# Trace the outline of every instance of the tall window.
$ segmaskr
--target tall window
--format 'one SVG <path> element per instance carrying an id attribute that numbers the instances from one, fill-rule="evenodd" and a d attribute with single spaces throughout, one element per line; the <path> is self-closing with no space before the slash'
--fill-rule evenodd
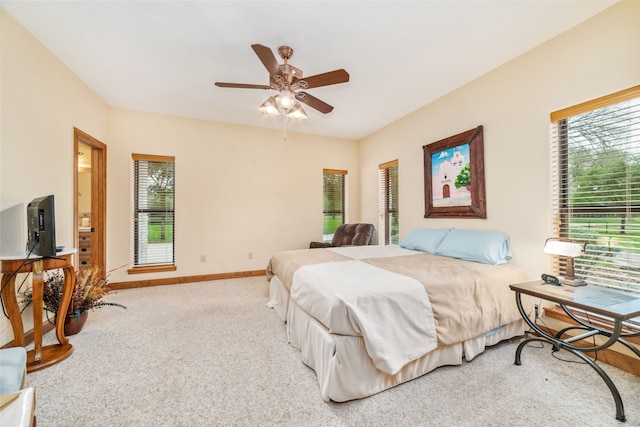
<path id="1" fill-rule="evenodd" d="M 379 165 L 379 241 L 388 244 L 399 244 L 399 225 L 398 192 L 398 159 Z"/>
<path id="2" fill-rule="evenodd" d="M 345 205 L 346 181 L 347 171 L 330 169 L 323 169 L 323 241 L 330 242 L 338 226 L 345 222 Z"/>
<path id="3" fill-rule="evenodd" d="M 557 237 L 586 242 L 585 254 L 575 259 L 575 275 L 589 283 L 622 289 L 640 291 L 640 85 L 630 89 L 551 114 L 552 125 L 551 150 L 553 197 L 553 218 Z M 565 268 L 564 259 L 556 259 L 555 264 L 556 271 L 563 274 Z"/>
<path id="4" fill-rule="evenodd" d="M 163 266 L 172 266 L 174 270 L 175 259 L 174 255 L 175 243 L 175 157 L 133 154 L 134 206 L 133 218 L 134 240 L 134 267 L 140 267 L 147 266 L 154 270 L 161 270 Z"/>

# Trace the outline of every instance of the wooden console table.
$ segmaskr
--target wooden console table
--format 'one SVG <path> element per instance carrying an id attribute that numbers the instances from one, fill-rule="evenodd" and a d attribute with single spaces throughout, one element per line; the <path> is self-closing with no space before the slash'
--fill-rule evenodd
<path id="1" fill-rule="evenodd" d="M 607 385 L 614 399 L 616 407 L 616 419 L 620 421 L 626 421 L 623 404 L 619 393 L 615 385 L 608 375 L 590 358 L 583 352 L 596 352 L 607 348 L 616 343 L 622 344 L 640 358 L 640 350 L 623 338 L 628 337 L 640 336 L 640 332 L 633 332 L 625 331 L 625 323 L 634 318 L 640 316 L 640 294 L 631 293 L 597 286 L 589 285 L 576 287 L 551 285 L 541 281 L 509 285 L 516 294 L 516 303 L 524 320 L 538 336 L 528 338 L 521 342 L 516 350 L 515 361 L 516 366 L 521 364 L 521 353 L 523 349 L 529 342 L 534 341 L 546 342 L 552 344 L 554 350 L 565 349 L 578 357 L 595 370 Z M 557 303 L 580 326 L 570 326 L 560 331 L 554 336 L 543 330 L 533 321 L 529 317 L 523 307 L 521 299 L 522 294 Z M 609 328 L 586 322 L 575 315 L 570 309 L 576 309 L 610 318 L 613 326 Z M 605 336 L 605 343 L 580 346 L 574 344 L 582 339 L 598 336 Z M 569 330 L 577 330 L 586 331 L 575 336 L 564 336 Z"/>
<path id="2" fill-rule="evenodd" d="M 25 254 L 17 255 L 1 255 L 2 289 L 2 299 L 13 330 L 15 346 L 24 346 L 24 332 L 21 314 L 17 299 L 15 285 L 17 273 L 33 273 L 32 280 L 32 303 L 34 323 L 34 349 L 27 352 L 27 372 L 31 372 L 46 368 L 63 360 L 72 354 L 73 348 L 64 333 L 64 324 L 69 304 L 75 284 L 76 277 L 73 262 L 73 255 L 77 251 L 73 249 L 58 253 L 56 257 L 44 258 L 33 256 L 25 259 Z M 43 275 L 44 271 L 63 268 L 64 276 L 64 284 L 62 298 L 56 317 L 56 336 L 59 343 L 42 347 L 43 323 L 42 317 L 43 307 Z"/>

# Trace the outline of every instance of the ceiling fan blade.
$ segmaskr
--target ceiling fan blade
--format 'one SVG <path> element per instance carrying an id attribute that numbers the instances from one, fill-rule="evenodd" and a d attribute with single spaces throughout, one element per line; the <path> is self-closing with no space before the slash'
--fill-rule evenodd
<path id="1" fill-rule="evenodd" d="M 263 45 L 257 44 L 253 44 L 251 47 L 255 52 L 260 60 L 268 71 L 270 76 L 278 75 L 282 75 L 279 65 L 271 49 Z"/>
<path id="2" fill-rule="evenodd" d="M 301 79 L 307 83 L 307 88 L 312 88 L 326 86 L 335 84 L 344 83 L 349 81 L 349 75 L 344 69 L 336 70 L 312 76 Z"/>
<path id="3" fill-rule="evenodd" d="M 215 86 L 226 88 L 234 88 L 255 89 L 265 89 L 263 90 L 271 89 L 271 87 L 266 85 L 249 84 L 229 83 L 221 82 L 217 82 L 216 81 Z"/>
<path id="4" fill-rule="evenodd" d="M 317 110 L 322 113 L 326 114 L 332 111 L 334 107 L 309 94 L 305 92 L 298 92 L 295 97 L 296 99 Z"/>

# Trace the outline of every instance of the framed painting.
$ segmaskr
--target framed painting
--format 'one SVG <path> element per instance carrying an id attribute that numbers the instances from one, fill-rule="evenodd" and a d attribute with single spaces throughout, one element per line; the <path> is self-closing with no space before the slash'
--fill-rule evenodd
<path id="1" fill-rule="evenodd" d="M 486 204 L 484 170 L 483 127 L 479 127 L 423 146 L 424 164 L 425 218 L 486 218 Z"/>

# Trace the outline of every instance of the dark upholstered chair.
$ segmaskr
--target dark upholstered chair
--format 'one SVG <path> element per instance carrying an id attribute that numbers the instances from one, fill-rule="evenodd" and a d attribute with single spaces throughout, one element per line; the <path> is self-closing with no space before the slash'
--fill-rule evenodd
<path id="1" fill-rule="evenodd" d="M 353 246 L 372 245 L 377 244 L 377 236 L 375 228 L 373 224 L 359 223 L 353 224 L 342 224 L 337 228 L 333 237 L 332 242 L 311 242 L 309 248 L 322 248 L 346 246 Z"/>

